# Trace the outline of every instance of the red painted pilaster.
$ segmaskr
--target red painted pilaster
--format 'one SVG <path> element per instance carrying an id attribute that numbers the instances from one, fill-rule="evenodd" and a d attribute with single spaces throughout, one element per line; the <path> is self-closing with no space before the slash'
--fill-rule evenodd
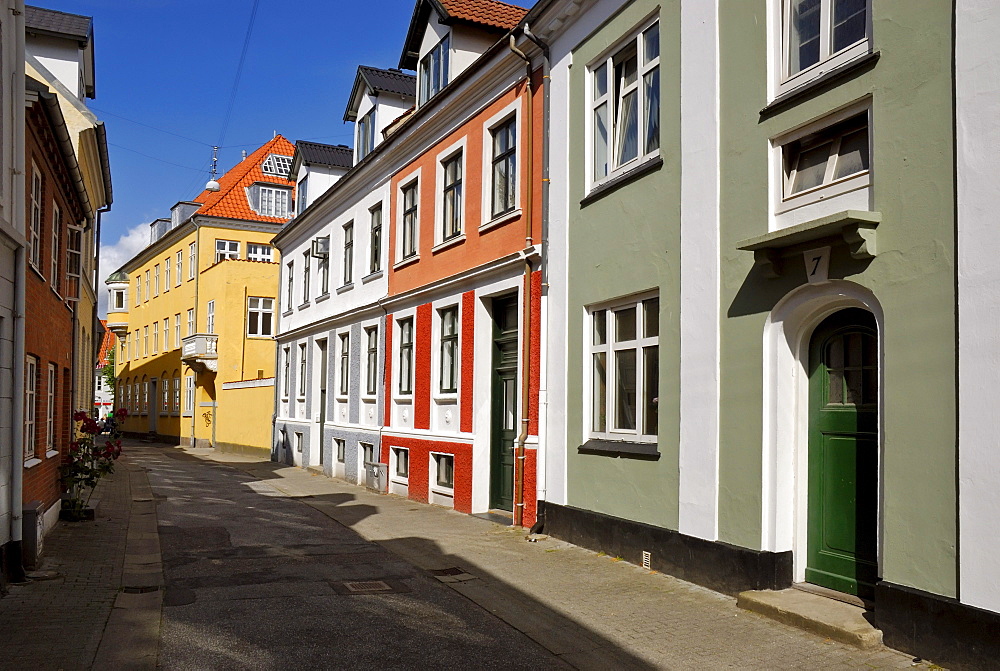
<path id="1" fill-rule="evenodd" d="M 531 331 L 528 335 L 529 339 L 529 382 L 528 431 L 530 435 L 538 435 L 540 372 L 540 347 L 542 330 L 541 315 L 542 271 L 534 271 L 530 279 L 531 303 Z M 525 493 L 526 498 L 529 491 L 526 486 Z"/>
<path id="2" fill-rule="evenodd" d="M 386 314 L 385 325 L 385 338 L 384 353 L 385 357 L 384 372 L 384 426 L 391 426 L 392 392 L 392 337 L 394 325 L 393 313 Z"/>
<path id="3" fill-rule="evenodd" d="M 421 305 L 417 309 L 415 331 L 415 375 L 414 398 L 414 429 L 430 429 L 431 373 L 431 361 L 432 307 L 430 303 Z"/>
<path id="4" fill-rule="evenodd" d="M 474 290 L 463 293 L 462 300 L 461 333 L 461 385 L 460 432 L 473 432 L 473 383 L 475 342 L 474 333 L 475 296 Z"/>

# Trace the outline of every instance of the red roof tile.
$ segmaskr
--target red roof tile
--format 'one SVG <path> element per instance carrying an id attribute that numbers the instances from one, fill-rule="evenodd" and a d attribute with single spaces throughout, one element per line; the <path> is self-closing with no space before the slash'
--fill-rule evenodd
<path id="1" fill-rule="evenodd" d="M 295 150 L 292 143 L 279 134 L 270 140 L 224 174 L 218 180 L 221 189 L 217 192 L 204 191 L 193 201 L 202 205 L 196 214 L 210 216 L 275 223 L 285 223 L 290 219 L 259 215 L 251 209 L 245 189 L 257 182 L 271 183 L 294 188 L 294 183 L 285 178 L 264 174 L 261 166 L 270 154 L 276 154 L 292 157 Z"/>
<path id="2" fill-rule="evenodd" d="M 97 362 L 97 368 L 102 368 L 107 365 L 109 352 L 113 351 L 117 338 L 111 331 L 107 329 L 107 320 L 100 320 L 101 325 L 104 327 L 104 336 L 99 350 Z"/>
<path id="3" fill-rule="evenodd" d="M 509 30 L 515 27 L 529 10 L 495 0 L 438 0 L 451 17 L 484 25 Z"/>

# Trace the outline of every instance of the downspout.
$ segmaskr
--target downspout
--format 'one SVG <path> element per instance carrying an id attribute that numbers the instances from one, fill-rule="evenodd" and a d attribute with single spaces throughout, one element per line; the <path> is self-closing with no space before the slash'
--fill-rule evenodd
<path id="1" fill-rule="evenodd" d="M 11 552 L 6 555 L 7 573 L 11 582 L 24 582 L 26 578 L 22 561 L 22 546 L 24 443 L 25 355 L 25 327 L 27 250 L 25 246 L 19 246 L 15 252 L 15 276 L 18 280 L 15 286 L 13 349 L 14 354 L 13 369 L 13 399 L 22 401 L 13 403 L 11 490 Z M 25 154 L 21 145 L 21 156 Z"/>
<path id="2" fill-rule="evenodd" d="M 198 322 L 199 293 L 200 277 L 198 270 L 198 260 L 201 253 L 199 235 L 199 222 L 193 216 L 191 220 L 194 227 L 194 237 L 196 254 L 195 259 L 194 277 L 195 281 L 194 302 L 194 333 L 191 335 L 197 334 L 199 330 L 197 326 Z M 191 422 L 191 443 L 190 447 L 197 447 L 196 427 L 200 406 L 197 400 L 198 396 L 197 391 L 198 386 L 197 382 L 199 374 L 198 370 L 189 366 L 189 370 L 194 374 L 195 383 L 192 395 Z M 213 432 L 214 430 L 214 411 L 213 413 Z"/>
<path id="3" fill-rule="evenodd" d="M 522 528 L 524 515 L 524 484 L 525 446 L 528 435 L 529 420 L 530 386 L 531 300 L 531 262 L 526 253 L 524 265 L 522 334 L 521 397 L 521 431 L 516 441 L 515 453 L 513 526 Z M 534 88 L 532 80 L 531 60 L 516 45 L 515 37 L 512 33 L 509 38 L 509 47 L 512 52 L 524 61 L 526 69 L 527 108 L 526 113 L 527 118 L 525 138 L 525 182 L 527 186 L 524 201 L 523 215 L 525 223 L 525 252 L 533 246 L 532 230 L 533 206 L 533 101 Z"/>

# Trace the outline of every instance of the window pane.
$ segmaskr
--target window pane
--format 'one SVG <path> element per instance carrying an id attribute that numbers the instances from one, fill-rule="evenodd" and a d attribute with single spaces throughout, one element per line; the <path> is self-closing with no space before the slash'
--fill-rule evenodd
<path id="1" fill-rule="evenodd" d="M 272 331 L 271 324 L 272 316 L 271 312 L 264 312 L 261 317 L 261 335 L 272 335 Z"/>
<path id="2" fill-rule="evenodd" d="M 619 165 L 637 157 L 638 153 L 638 105 L 637 92 L 633 90 L 622 98 L 618 116 L 617 164 Z"/>
<path id="3" fill-rule="evenodd" d="M 594 330 L 593 341 L 593 345 L 602 345 L 606 343 L 606 318 L 607 310 L 600 310 L 593 313 Z"/>
<path id="4" fill-rule="evenodd" d="M 861 129 L 842 138 L 834 179 L 838 179 L 867 170 L 869 162 L 868 134 L 866 129 Z"/>
<path id="5" fill-rule="evenodd" d="M 820 0 L 791 0 L 788 56 L 789 60 L 788 69 L 789 76 L 818 63 L 820 52 Z"/>
<path id="6" fill-rule="evenodd" d="M 596 432 L 606 432 L 606 409 L 607 405 L 606 390 L 606 352 L 594 353 L 593 388 L 593 424 L 592 429 Z"/>
<path id="7" fill-rule="evenodd" d="M 659 127 L 660 121 L 659 74 L 659 69 L 657 68 L 644 75 L 644 103 L 645 133 L 645 153 L 658 149 L 660 145 Z"/>
<path id="8" fill-rule="evenodd" d="M 653 337 L 658 336 L 659 316 L 659 302 L 658 298 L 653 298 L 643 301 L 644 321 L 644 337 Z"/>
<path id="9" fill-rule="evenodd" d="M 638 71 L 634 45 L 615 58 L 615 74 L 620 93 L 623 88 L 635 83 Z"/>
<path id="10" fill-rule="evenodd" d="M 616 382 L 615 393 L 616 399 L 616 429 L 634 430 L 636 426 L 635 418 L 636 412 L 636 350 L 629 349 L 615 352 L 616 368 L 615 372 Z"/>
<path id="11" fill-rule="evenodd" d="M 615 336 L 615 342 L 621 342 L 635 340 L 636 336 L 636 314 L 634 306 L 630 308 L 614 311 L 616 325 Z"/>
<path id="12" fill-rule="evenodd" d="M 607 158 L 608 144 L 608 134 L 607 103 L 603 103 L 594 110 L 594 163 L 593 167 L 594 173 L 594 179 L 600 179 L 607 176 L 608 172 Z"/>
<path id="13" fill-rule="evenodd" d="M 656 435 L 658 426 L 658 346 L 643 348 L 644 379 L 643 384 L 644 423 L 643 433 L 647 435 Z"/>
<path id="14" fill-rule="evenodd" d="M 831 148 L 830 143 L 826 143 L 800 153 L 796 168 L 796 174 L 792 189 L 793 194 L 815 187 L 820 186 L 823 182 Z"/>
<path id="15" fill-rule="evenodd" d="M 837 52 L 864 38 L 866 33 L 866 0 L 835 0 L 834 5 L 832 52 Z"/>
<path id="16" fill-rule="evenodd" d="M 644 63 L 648 63 L 659 56 L 659 41 L 658 24 L 655 24 L 643 33 L 644 51 Z"/>
<path id="17" fill-rule="evenodd" d="M 607 68 L 606 64 L 603 64 L 594 70 L 594 100 L 598 99 L 607 93 L 608 88 L 607 79 Z"/>

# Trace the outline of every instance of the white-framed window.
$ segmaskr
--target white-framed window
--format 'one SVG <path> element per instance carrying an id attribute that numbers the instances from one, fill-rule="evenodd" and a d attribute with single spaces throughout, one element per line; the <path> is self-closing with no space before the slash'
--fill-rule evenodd
<path id="1" fill-rule="evenodd" d="M 357 136 L 356 140 L 357 154 L 357 161 L 361 160 L 374 149 L 375 139 L 375 108 L 373 108 L 357 121 Z"/>
<path id="2" fill-rule="evenodd" d="M 458 389 L 459 359 L 458 310 L 457 306 L 452 306 L 439 311 L 440 319 L 440 371 L 439 388 L 441 393 L 456 393 Z"/>
<path id="3" fill-rule="evenodd" d="M 377 456 L 373 443 L 368 443 L 360 442 L 359 445 L 364 463 L 377 463 Z"/>
<path id="4" fill-rule="evenodd" d="M 181 381 L 180 377 L 173 377 L 173 398 L 172 413 L 180 413 L 180 405 L 181 401 L 180 397 L 181 391 Z"/>
<path id="5" fill-rule="evenodd" d="M 262 172 L 265 174 L 287 178 L 289 175 L 292 162 L 292 157 L 284 155 L 274 154 L 270 154 L 262 164 Z"/>
<path id="6" fill-rule="evenodd" d="M 517 183 L 517 117 L 511 117 L 498 125 L 491 130 L 491 213 L 494 218 L 503 214 L 513 211 L 516 207 Z"/>
<path id="7" fill-rule="evenodd" d="M 247 335 L 253 337 L 269 337 L 273 335 L 273 298 L 259 297 L 254 297 L 250 296 L 248 300 Z"/>
<path id="8" fill-rule="evenodd" d="M 402 188 L 401 193 L 402 202 L 401 215 L 401 259 L 405 260 L 415 256 L 417 252 L 418 217 L 418 180 L 414 180 Z"/>
<path id="9" fill-rule="evenodd" d="M 247 242 L 247 259 L 253 261 L 268 262 L 272 261 L 272 248 L 269 244 L 257 243 L 251 243 Z"/>
<path id="10" fill-rule="evenodd" d="M 311 258 L 311 250 L 307 249 L 303 254 L 302 294 L 302 303 L 307 303 L 310 299 Z"/>
<path id="11" fill-rule="evenodd" d="M 188 416 L 192 415 L 194 411 L 195 397 L 195 378 L 193 375 L 185 376 L 185 414 Z"/>
<path id="12" fill-rule="evenodd" d="M 56 396 L 56 365 L 49 363 L 47 369 L 46 406 L 46 439 L 45 443 L 47 450 L 52 451 L 55 445 L 55 418 Z M 100 381 L 100 372 L 97 379 Z"/>
<path id="13" fill-rule="evenodd" d="M 152 324 L 152 354 L 157 354 L 159 350 L 159 322 L 155 320 Z"/>
<path id="14" fill-rule="evenodd" d="M 139 306 L 141 303 L 141 278 L 138 274 L 135 278 L 135 287 L 134 291 L 135 295 L 135 306 Z"/>
<path id="15" fill-rule="evenodd" d="M 381 203 L 373 207 L 370 211 L 369 274 L 378 273 L 381 269 L 382 239 L 382 208 Z"/>
<path id="16" fill-rule="evenodd" d="M 174 333 L 175 347 L 180 347 L 182 338 L 181 335 L 181 314 L 177 313 L 174 317 Z"/>
<path id="17" fill-rule="evenodd" d="M 317 268 L 320 284 L 320 296 L 329 294 L 329 267 L 330 263 L 329 254 L 329 235 L 323 238 L 319 238 L 324 241 L 327 252 L 318 258 Z"/>
<path id="18" fill-rule="evenodd" d="M 150 290 L 151 286 L 150 277 L 150 270 L 147 269 L 144 273 L 144 301 L 147 303 L 151 296 Z"/>
<path id="19" fill-rule="evenodd" d="M 149 356 L 149 325 L 143 327 L 143 357 Z"/>
<path id="20" fill-rule="evenodd" d="M 350 354 L 350 335 L 346 333 L 339 336 L 340 348 L 339 392 L 340 396 L 346 396 L 349 392 Z"/>
<path id="21" fill-rule="evenodd" d="M 298 396 L 300 399 L 304 399 L 306 392 L 306 379 L 307 369 L 306 348 L 306 344 L 300 344 L 298 353 L 299 359 L 298 384 Z"/>
<path id="22" fill-rule="evenodd" d="M 163 348 L 164 352 L 169 351 L 170 349 L 170 322 L 169 317 L 163 320 Z"/>
<path id="23" fill-rule="evenodd" d="M 82 267 L 83 229 L 77 226 L 69 225 L 67 229 L 67 288 L 66 297 L 72 299 L 80 299 Z"/>
<path id="24" fill-rule="evenodd" d="M 32 161 L 31 187 L 30 192 L 29 237 L 29 261 L 33 267 L 40 271 L 41 257 L 41 241 L 43 190 L 43 179 L 42 174 L 37 165 Z"/>
<path id="25" fill-rule="evenodd" d="M 187 310 L 187 335 L 190 336 L 195 333 L 195 310 L 192 308 Z"/>
<path id="26" fill-rule="evenodd" d="M 169 256 L 164 259 L 163 268 L 164 266 L 164 275 L 163 290 L 165 293 L 170 291 L 171 287 L 171 260 Z"/>
<path id="27" fill-rule="evenodd" d="M 50 279 L 53 287 L 58 294 L 60 289 L 59 282 L 59 263 L 61 248 L 62 219 L 61 210 L 56 202 L 52 201 L 51 237 L 50 262 Z"/>
<path id="28" fill-rule="evenodd" d="M 297 183 L 296 204 L 296 211 L 299 215 L 305 210 L 308 204 L 307 196 L 308 186 L 308 175 L 307 175 L 300 178 Z"/>
<path id="29" fill-rule="evenodd" d="M 343 238 L 344 242 L 343 249 L 343 285 L 346 286 L 351 284 L 353 280 L 353 257 L 354 235 L 354 225 L 352 220 L 343 226 Z"/>
<path id="30" fill-rule="evenodd" d="M 120 348 L 118 357 L 120 362 L 127 360 L 128 356 L 128 346 L 130 338 L 130 334 L 126 333 L 124 337 L 119 340 L 119 344 Z"/>
<path id="31" fill-rule="evenodd" d="M 869 115 L 867 110 L 844 119 L 832 118 L 825 123 L 815 124 L 792 136 L 779 139 L 780 144 L 782 172 L 781 202 L 777 212 L 784 211 L 870 185 L 870 148 Z"/>
<path id="32" fill-rule="evenodd" d="M 223 260 L 240 259 L 240 245 L 239 241 L 216 239 L 215 244 L 215 262 L 217 263 Z"/>
<path id="33" fill-rule="evenodd" d="M 431 453 L 435 474 L 435 484 L 437 488 L 454 489 L 454 455 L 450 454 L 436 453 Z"/>
<path id="34" fill-rule="evenodd" d="M 392 447 L 393 465 L 392 463 L 394 477 L 403 480 L 408 480 L 409 470 L 409 449 L 398 447 Z"/>
<path id="35" fill-rule="evenodd" d="M 590 110 L 591 183 L 595 184 L 629 170 L 643 160 L 654 156 L 660 151 L 659 28 L 657 20 L 648 23 L 588 67 Z"/>
<path id="36" fill-rule="evenodd" d="M 153 296 L 155 297 L 159 296 L 160 282 L 160 265 L 156 264 L 154 267 L 153 280 Z"/>
<path id="37" fill-rule="evenodd" d="M 283 359 L 282 382 L 281 388 L 282 398 L 287 399 L 289 395 L 290 383 L 291 351 L 289 346 L 283 347 Z"/>
<path id="38" fill-rule="evenodd" d="M 463 224 L 463 178 L 464 152 L 460 150 L 441 162 L 442 190 L 441 218 L 442 222 L 441 241 L 446 241 L 461 235 Z"/>
<path id="39" fill-rule="evenodd" d="M 409 317 L 398 321 L 399 339 L 399 378 L 398 391 L 400 395 L 411 395 L 413 384 L 413 318 Z"/>
<path id="40" fill-rule="evenodd" d="M 116 289 L 111 292 L 112 299 L 111 303 L 114 311 L 124 311 L 127 299 L 126 290 L 122 289 Z"/>
<path id="41" fill-rule="evenodd" d="M 215 328 L 215 303 L 214 299 L 207 302 L 206 311 L 206 333 L 211 334 L 215 333 L 214 326 Z"/>
<path id="42" fill-rule="evenodd" d="M 366 352 L 366 394 L 372 396 L 377 393 L 378 377 L 378 351 L 379 347 L 378 336 L 378 327 L 370 327 L 365 330 L 367 347 Z"/>
<path id="43" fill-rule="evenodd" d="M 783 92 L 812 80 L 820 75 L 869 51 L 870 22 L 870 0 L 781 0 L 781 30 L 780 83 L 778 93 Z"/>
<path id="44" fill-rule="evenodd" d="M 141 355 L 140 342 L 140 330 L 137 328 L 134 333 L 134 359 L 139 359 Z"/>
<path id="45" fill-rule="evenodd" d="M 286 298 L 287 308 L 290 311 L 294 304 L 294 261 L 289 261 L 286 265 L 287 272 L 286 273 Z"/>
<path id="46" fill-rule="evenodd" d="M 161 379 L 162 386 L 161 390 L 160 413 L 162 415 L 168 414 L 170 410 L 171 388 L 171 379 L 165 377 Z"/>
<path id="47" fill-rule="evenodd" d="M 38 374 L 38 359 L 28 354 L 26 358 L 25 375 L 25 398 L 24 419 L 25 423 L 24 442 L 24 461 L 35 458 L 36 440 L 37 396 Z"/>
<path id="48" fill-rule="evenodd" d="M 343 439 L 335 439 L 336 449 L 336 458 L 338 463 L 344 463 L 346 458 L 346 441 Z"/>
<path id="49" fill-rule="evenodd" d="M 194 279 L 197 271 L 197 243 L 192 241 L 189 245 L 189 268 L 188 279 Z"/>
<path id="50" fill-rule="evenodd" d="M 421 59 L 419 67 L 420 81 L 420 92 L 419 103 L 422 104 L 437 93 L 449 83 L 450 61 L 450 35 L 445 35 L 439 43 Z"/>
<path id="51" fill-rule="evenodd" d="M 657 438 L 658 418 L 658 352 L 659 300 L 655 295 L 640 299 L 604 305 L 590 310 L 588 315 L 590 332 L 589 363 L 591 383 L 591 418 L 589 433 L 593 438 L 655 442 Z"/>
<path id="52" fill-rule="evenodd" d="M 175 260 L 175 286 L 180 286 L 182 281 L 183 269 L 183 250 L 176 251 Z"/>
<path id="53" fill-rule="evenodd" d="M 258 204 L 257 211 L 260 215 L 282 218 L 288 218 L 291 212 L 291 190 L 287 188 L 261 185 L 256 185 L 257 196 Z"/>
<path id="54" fill-rule="evenodd" d="M 141 414 L 148 414 L 150 382 L 144 379 L 141 384 Z"/>

